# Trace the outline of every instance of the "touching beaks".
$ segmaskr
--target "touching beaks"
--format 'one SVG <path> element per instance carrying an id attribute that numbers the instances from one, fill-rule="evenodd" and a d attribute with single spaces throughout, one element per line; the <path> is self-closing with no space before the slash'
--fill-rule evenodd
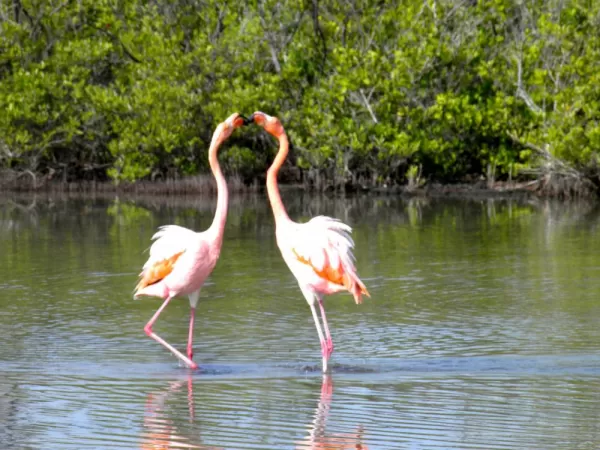
<path id="1" fill-rule="evenodd" d="M 249 125 L 255 123 L 259 125 L 264 126 L 265 122 L 272 118 L 265 113 L 258 111 L 256 111 L 248 118 L 241 114 L 236 113 L 236 117 L 234 123 L 236 127 Z"/>
<path id="2" fill-rule="evenodd" d="M 243 120 L 243 125 L 248 125 L 254 122 L 254 114 L 253 114 L 248 118 L 240 114 L 240 118 L 244 119 Z"/>

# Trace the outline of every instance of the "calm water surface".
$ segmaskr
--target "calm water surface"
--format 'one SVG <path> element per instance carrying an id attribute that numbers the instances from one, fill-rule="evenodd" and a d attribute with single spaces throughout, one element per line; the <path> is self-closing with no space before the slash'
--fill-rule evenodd
<path id="1" fill-rule="evenodd" d="M 171 448 L 232 449 L 358 449 L 600 449 L 600 208 L 594 205 L 508 200 L 434 200 L 361 197 L 338 200 L 287 193 L 290 216 L 303 221 L 317 214 L 333 215 L 353 225 L 359 270 L 373 297 L 358 307 L 349 295 L 329 296 L 326 305 L 336 347 L 332 376 L 324 378 L 320 371 L 320 349 L 310 311 L 276 248 L 271 215 L 263 195 L 232 198 L 222 257 L 201 295 L 196 324 L 195 358 L 202 367 L 194 373 L 180 366 L 171 354 L 144 334 L 143 327 L 160 303 L 157 299 L 132 300 L 132 292 L 152 234 L 159 225 L 173 223 L 200 230 L 209 226 L 215 206 L 214 200 L 145 198 L 135 199 L 0 196 L 0 449 L 148 449 Z M 185 299 L 171 303 L 155 326 L 155 331 L 180 349 L 185 349 L 190 304 Z"/>

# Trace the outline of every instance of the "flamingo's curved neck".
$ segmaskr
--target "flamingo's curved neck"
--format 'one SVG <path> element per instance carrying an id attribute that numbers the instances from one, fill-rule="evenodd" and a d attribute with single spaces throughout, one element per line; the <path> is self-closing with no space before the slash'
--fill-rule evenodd
<path id="1" fill-rule="evenodd" d="M 274 160 L 267 173 L 267 192 L 274 216 L 276 224 L 282 220 L 289 219 L 281 198 L 277 181 L 277 175 L 288 154 L 289 144 L 287 136 L 284 131 L 278 138 L 280 144 L 278 152 Z"/>
<path id="2" fill-rule="evenodd" d="M 213 136 L 209 150 L 209 164 L 217 184 L 217 205 L 213 221 L 209 230 L 215 233 L 221 242 L 222 240 L 223 234 L 226 221 L 228 205 L 228 190 L 226 181 L 220 168 L 217 156 L 217 152 L 222 141 L 220 139 L 221 132 L 215 132 Z"/>

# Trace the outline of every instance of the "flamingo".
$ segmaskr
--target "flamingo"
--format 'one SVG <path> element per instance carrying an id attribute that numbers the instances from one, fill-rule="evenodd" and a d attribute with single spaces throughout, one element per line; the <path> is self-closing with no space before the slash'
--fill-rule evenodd
<path id="1" fill-rule="evenodd" d="M 192 341 L 196 306 L 198 302 L 201 287 L 214 268 L 220 255 L 228 206 L 228 194 L 227 185 L 218 163 L 217 154 L 218 148 L 232 133 L 237 128 L 248 123 L 248 119 L 235 112 L 225 121 L 218 125 L 213 135 L 209 150 L 209 163 L 217 184 L 218 197 L 215 215 L 211 226 L 203 232 L 197 233 L 184 227 L 173 225 L 161 226 L 151 239 L 155 241 L 150 248 L 149 256 L 140 275 L 141 278 L 135 289 L 134 298 L 141 296 L 154 296 L 165 300 L 143 329 L 147 335 L 168 349 L 188 367 L 195 370 L 198 366 L 193 359 Z M 158 317 L 174 297 L 188 295 L 191 309 L 187 350 L 187 357 L 155 333 L 152 328 Z"/>
<path id="2" fill-rule="evenodd" d="M 296 223 L 289 218 L 280 195 L 277 180 L 277 175 L 288 154 L 289 142 L 284 129 L 279 119 L 258 111 L 249 118 L 248 122 L 254 122 L 262 127 L 279 141 L 279 151 L 267 173 L 267 191 L 275 221 L 277 243 L 285 262 L 297 280 L 301 291 L 310 307 L 321 345 L 323 372 L 328 372 L 328 362 L 334 349 L 323 303 L 324 295 L 347 291 L 352 294 L 357 305 L 362 303 L 362 294 L 370 296 L 364 284 L 359 278 L 354 263 L 355 259 L 353 253 L 354 243 L 350 235 L 352 228 L 337 219 L 325 216 L 318 216 L 305 223 Z M 323 332 L 316 309 L 318 303 L 325 332 Z"/>

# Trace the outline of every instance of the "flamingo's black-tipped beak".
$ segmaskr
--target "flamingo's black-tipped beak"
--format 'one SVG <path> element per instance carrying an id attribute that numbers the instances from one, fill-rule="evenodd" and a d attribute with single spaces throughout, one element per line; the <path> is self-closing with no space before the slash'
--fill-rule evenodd
<path id="1" fill-rule="evenodd" d="M 244 119 L 244 125 L 248 125 L 254 123 L 254 113 L 248 118 L 246 118 L 242 116 Z"/>

